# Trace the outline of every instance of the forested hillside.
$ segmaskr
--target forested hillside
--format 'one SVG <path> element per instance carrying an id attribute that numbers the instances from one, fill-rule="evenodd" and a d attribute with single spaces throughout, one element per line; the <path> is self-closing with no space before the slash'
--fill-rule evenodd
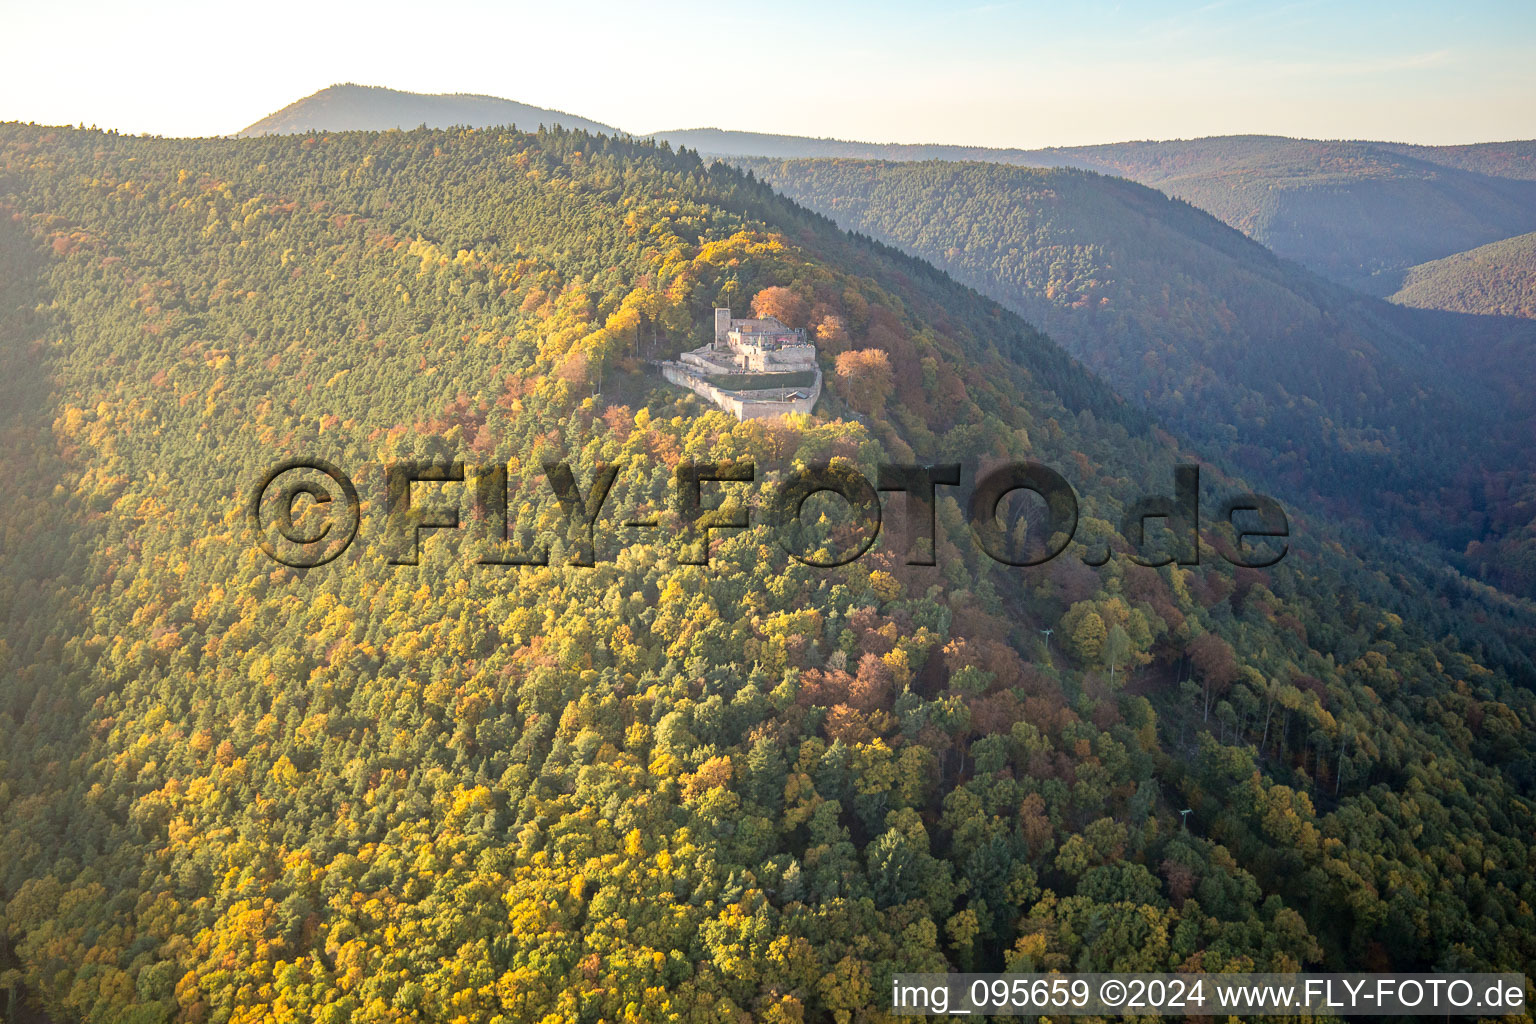
<path id="1" fill-rule="evenodd" d="M 347 83 L 329 86 L 247 126 L 239 134 L 243 136 L 331 131 L 410 129 L 423 125 L 433 128 L 515 126 L 524 130 L 537 130 L 540 126 L 614 134 L 617 129 L 582 117 L 501 98 L 469 94 L 424 94 Z"/>
<path id="2" fill-rule="evenodd" d="M 1417 266 L 1408 271 L 1402 288 L 1391 297 L 1392 301 L 1408 306 L 1438 309 L 1471 314 L 1536 318 L 1536 233 L 1529 233 Z"/>
<path id="3" fill-rule="evenodd" d="M 1536 959 L 1536 711 L 1531 610 L 1457 577 L 1354 552 L 1310 509 L 1293 509 L 1291 554 L 1272 570 L 1233 569 L 1231 531 L 1206 518 L 1200 566 L 1137 566 L 1111 527 L 1141 495 L 1171 492 L 1174 465 L 1193 453 L 1018 317 L 915 259 L 844 232 L 735 170 L 647 144 L 570 132 L 429 131 L 177 141 L 0 124 L 0 528 L 6 568 L 0 576 L 0 988 L 62 1021 L 877 1021 L 895 970 L 1531 969 Z M 722 486 L 728 511 L 756 508 L 779 472 L 835 456 L 873 478 L 877 461 L 1042 460 L 1072 481 L 1082 506 L 1076 543 L 1046 567 L 1014 569 L 981 556 L 952 491 L 940 491 L 936 567 L 909 567 L 890 542 L 838 570 L 791 563 L 764 526 L 718 533 L 709 566 L 682 563 L 671 480 L 682 460 L 756 459 L 758 483 Z M 830 390 L 816 417 L 739 423 L 664 384 L 644 363 L 703 341 L 714 305 L 766 308 L 816 336 Z M 420 565 L 393 565 L 382 513 L 387 462 L 505 465 L 517 547 L 553 536 L 547 567 L 495 567 L 462 485 L 418 486 L 415 502 L 463 502 L 464 528 L 422 535 Z M 330 565 L 288 569 L 262 554 L 246 513 L 251 490 L 275 463 L 319 456 L 353 472 L 363 499 L 359 539 Z M 621 464 L 587 568 L 540 467 L 564 458 L 585 494 L 602 464 Z M 849 533 L 833 510 L 813 526 L 829 548 Z M 1211 499 L 1246 486 L 1207 465 Z M 659 514 L 654 536 L 619 526 Z"/>
<path id="4" fill-rule="evenodd" d="M 1014 168 L 996 164 L 739 161 L 771 184 L 844 225 L 919 255 L 1042 326 L 1069 351 L 1127 395 L 1264 482 L 1340 518 L 1362 519 L 1387 535 L 1430 538 L 1463 567 L 1519 594 L 1536 597 L 1536 507 L 1527 491 L 1536 471 L 1536 405 L 1523 387 L 1504 384 L 1536 377 L 1536 327 L 1401 311 L 1309 274 L 1183 202 L 1124 180 L 1081 171 Z"/>

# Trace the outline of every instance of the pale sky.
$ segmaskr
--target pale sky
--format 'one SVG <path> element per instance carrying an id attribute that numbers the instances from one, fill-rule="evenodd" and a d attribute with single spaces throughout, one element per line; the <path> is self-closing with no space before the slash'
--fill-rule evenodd
<path id="1" fill-rule="evenodd" d="M 578 114 L 637 133 L 704 126 L 861 140 L 1029 147 L 1242 133 L 1449 143 L 1536 137 L 1536 4 L 1533 0 L 1212 2 L 980 2 L 959 4 L 785 0 L 761 5 L 708 0 L 537 4 L 384 0 L 354 5 L 292 0 L 244 4 L 0 1 L 0 120 L 76 123 L 166 135 L 226 135 L 328 84 L 348 81 L 414 91 L 485 93 Z"/>

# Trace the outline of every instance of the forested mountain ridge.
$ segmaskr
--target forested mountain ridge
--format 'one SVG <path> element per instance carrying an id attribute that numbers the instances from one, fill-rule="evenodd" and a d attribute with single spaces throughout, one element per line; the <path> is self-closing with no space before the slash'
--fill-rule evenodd
<path id="1" fill-rule="evenodd" d="M 617 129 L 579 116 L 496 97 L 470 94 L 423 94 L 349 83 L 332 85 L 264 117 L 237 133 L 243 137 L 325 131 L 412 129 L 425 124 L 429 128 L 515 126 L 524 130 L 535 130 L 541 126 L 614 134 Z"/>
<path id="2" fill-rule="evenodd" d="M 1485 653 L 1530 647 L 1518 608 L 1392 564 L 1364 565 L 1298 510 L 1290 557 L 1271 571 L 1236 570 L 1214 554 L 1233 538 L 1212 526 L 1200 567 L 1083 566 L 1133 500 L 1168 487 L 1185 450 L 1019 318 L 914 259 L 847 234 L 736 171 L 641 143 L 569 132 L 427 131 L 183 142 L 0 125 L 0 464 L 4 464 L 0 764 L 0 965 L 59 1021 L 879 1020 L 890 973 L 903 969 L 1531 968 L 1536 706 Z M 909 567 L 886 547 L 833 572 L 790 564 L 763 526 L 724 535 L 709 567 L 680 565 L 668 541 L 604 538 L 596 568 L 576 568 L 557 539 L 547 568 L 476 567 L 469 539 L 429 534 L 418 566 L 389 566 L 376 521 L 383 462 L 410 459 L 508 465 L 517 540 L 559 533 L 560 511 L 534 466 L 566 457 L 584 488 L 601 462 L 625 464 L 608 505 L 613 524 L 665 510 L 680 460 L 757 459 L 764 473 L 835 455 L 856 463 L 1036 458 L 1068 474 L 1082 502 L 1081 548 L 1033 572 L 981 558 L 954 498 L 939 501 L 939 567 Z M 642 360 L 698 344 L 715 305 L 758 305 L 816 333 L 830 389 L 818 418 L 738 423 L 648 376 Z M 365 530 L 337 562 L 311 571 L 279 567 L 259 551 L 244 508 L 252 485 L 279 458 L 320 455 L 356 472 Z"/>
<path id="3" fill-rule="evenodd" d="M 714 156 L 739 157 L 978 161 L 1097 170 L 1151 185 L 1200 207 L 1277 252 L 1335 280 L 1382 297 L 1399 289 L 1406 268 L 1536 228 L 1536 143 L 1526 141 L 1439 147 L 1360 141 L 1295 139 L 1276 136 L 1225 136 L 1188 140 L 1128 142 L 1028 150 L 940 144 L 877 144 L 706 128 L 656 132 L 651 138 Z M 347 84 L 327 88 L 245 128 L 240 134 L 429 127 L 516 125 L 529 130 L 541 124 L 614 134 L 620 130 L 583 118 L 486 96 L 425 95 Z"/>
<path id="4" fill-rule="evenodd" d="M 942 145 L 869 144 L 705 129 L 662 133 L 656 137 L 721 157 L 838 158 L 907 161 L 977 161 L 1041 167 L 1073 167 L 1129 178 L 1190 202 L 1279 253 L 1335 280 L 1379 296 L 1393 292 L 1409 266 L 1536 228 L 1536 144 L 1525 142 L 1472 147 L 1412 147 L 1372 142 L 1306 140 L 1271 136 L 1225 136 L 1191 140 L 1129 142 L 1030 150 Z"/>
<path id="5" fill-rule="evenodd" d="M 1319 506 L 1323 515 L 1364 519 L 1386 534 L 1431 538 L 1464 566 L 1519 594 L 1536 597 L 1536 508 L 1523 496 L 1536 472 L 1530 438 L 1536 429 L 1536 407 L 1525 389 L 1501 386 L 1536 376 L 1536 327 L 1402 311 L 1307 273 L 1189 205 L 1127 180 L 1076 170 L 1015 168 L 998 164 L 737 160 L 776 188 L 854 229 L 926 259 L 1045 328 L 1075 356 L 1134 400 L 1271 486 Z"/>

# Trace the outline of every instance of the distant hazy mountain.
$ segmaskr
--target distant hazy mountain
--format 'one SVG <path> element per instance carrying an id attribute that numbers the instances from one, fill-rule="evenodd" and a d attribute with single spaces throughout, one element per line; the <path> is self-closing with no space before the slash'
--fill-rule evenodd
<path id="1" fill-rule="evenodd" d="M 1530 233 L 1483 246 L 1411 268 L 1407 274 L 1402 288 L 1390 298 L 1402 305 L 1467 313 L 1536 318 L 1536 233 Z"/>
<path id="2" fill-rule="evenodd" d="M 787 159 L 804 158 L 846 158 L 912 161 L 927 160 L 970 160 L 1039 166 L 1080 165 L 1057 155 L 1066 151 L 1006 149 L 958 145 L 873 143 L 725 130 L 716 127 L 658 132 L 651 136 L 675 146 L 685 146 L 707 156 L 727 157 L 758 156 Z"/>
<path id="3" fill-rule="evenodd" d="M 661 133 L 656 137 L 723 157 L 764 156 L 783 159 L 829 157 L 890 160 L 968 160 L 1042 167 L 1076 167 L 1129 178 L 1191 202 L 1277 252 L 1333 279 L 1381 296 L 1395 291 L 1408 267 L 1536 228 L 1536 142 L 1495 143 L 1475 146 L 1432 147 L 1370 142 L 1329 142 L 1268 136 L 1228 136 L 1185 141 L 1125 143 L 1031 150 L 935 145 L 886 145 L 703 129 Z"/>
<path id="4" fill-rule="evenodd" d="M 410 129 L 423 125 L 434 128 L 458 126 L 486 127 L 514 125 L 523 130 L 535 130 L 541 125 L 614 134 L 618 129 L 579 116 L 490 96 L 467 94 L 422 94 L 348 83 L 334 85 L 295 102 L 241 130 L 240 136 L 328 131 Z"/>
<path id="5" fill-rule="evenodd" d="M 1425 146 L 1391 143 L 1374 143 L 1373 145 L 1435 163 L 1498 177 L 1526 180 L 1536 180 L 1536 140 L 1525 140 L 1448 146 Z"/>
<path id="6" fill-rule="evenodd" d="M 1447 153 L 1432 147 L 1401 148 L 1373 142 L 1327 142 L 1266 137 L 1226 137 L 1185 142 L 1129 143 L 1056 151 L 1063 159 L 1037 161 L 1083 166 L 1130 178 L 1195 204 L 1276 251 L 1334 279 L 1382 296 L 1396 290 L 1407 267 L 1536 228 L 1536 182 L 1464 169 L 1468 166 L 1527 173 L 1520 161 L 1458 147 Z"/>

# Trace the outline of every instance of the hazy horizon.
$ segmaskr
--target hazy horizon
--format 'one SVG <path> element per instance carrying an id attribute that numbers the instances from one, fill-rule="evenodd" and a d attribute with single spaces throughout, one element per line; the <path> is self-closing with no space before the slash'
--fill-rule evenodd
<path id="1" fill-rule="evenodd" d="M 1188 142 L 1214 138 L 1252 137 L 1257 138 L 1286 138 L 1301 141 L 1332 142 L 1379 142 L 1410 145 L 1443 146 L 1475 145 L 1525 141 L 1536 137 L 1536 133 L 1492 138 L 1464 138 L 1441 142 L 1421 142 L 1408 138 L 1360 135 L 1312 136 L 1248 130 L 1211 134 L 1103 138 L 1076 142 L 1050 142 L 1029 146 L 1002 145 L 958 139 L 904 138 L 878 138 L 853 135 L 817 135 L 803 131 L 769 131 L 752 127 L 720 124 L 700 124 L 635 131 L 624 125 L 609 125 L 620 132 L 638 138 L 693 132 L 715 131 L 732 134 L 795 137 L 855 144 L 901 146 L 940 145 L 1008 150 L 1026 150 L 1107 146 L 1126 143 Z M 463 97 L 516 102 L 582 118 L 589 117 L 582 111 L 546 104 L 531 103 L 519 97 L 457 90 L 430 92 L 402 89 L 384 83 L 337 81 L 315 88 L 252 120 L 253 124 L 295 103 L 331 88 L 346 86 L 384 89 L 408 95 L 428 97 Z M 81 121 L 43 121 L 33 118 L 25 122 L 52 127 L 86 127 L 103 131 L 122 130 L 115 125 Z M 201 135 L 169 135 L 157 132 L 124 132 L 156 137 L 190 139 L 230 137 L 247 127 L 243 125 L 230 131 Z M 0 120 L 22 122 L 21 118 L 4 117 Z"/>
<path id="2" fill-rule="evenodd" d="M 1275 5 L 1228 0 L 1158 5 L 1098 3 L 1071 10 L 1033 3 L 983 3 L 952 12 L 917 3 L 825 9 L 794 0 L 764 11 L 721 11 L 700 2 L 664 20 L 604 1 L 582 15 L 583 35 L 572 34 L 568 15 L 527 5 L 471 5 L 452 18 L 430 18 L 396 0 L 362 10 L 280 1 L 255 24 L 239 10 L 211 10 L 178 1 L 154 18 L 92 0 L 69 13 L 6 1 L 7 39 L 0 46 L 0 118 L 183 137 L 227 135 L 333 83 L 353 82 L 413 92 L 482 94 L 564 111 L 639 134 L 706 127 L 868 142 L 1027 148 L 1243 134 L 1445 145 L 1536 138 L 1535 8 L 1502 0 L 1481 0 L 1447 16 L 1427 3 L 1365 3 L 1344 11 L 1313 0 Z"/>

